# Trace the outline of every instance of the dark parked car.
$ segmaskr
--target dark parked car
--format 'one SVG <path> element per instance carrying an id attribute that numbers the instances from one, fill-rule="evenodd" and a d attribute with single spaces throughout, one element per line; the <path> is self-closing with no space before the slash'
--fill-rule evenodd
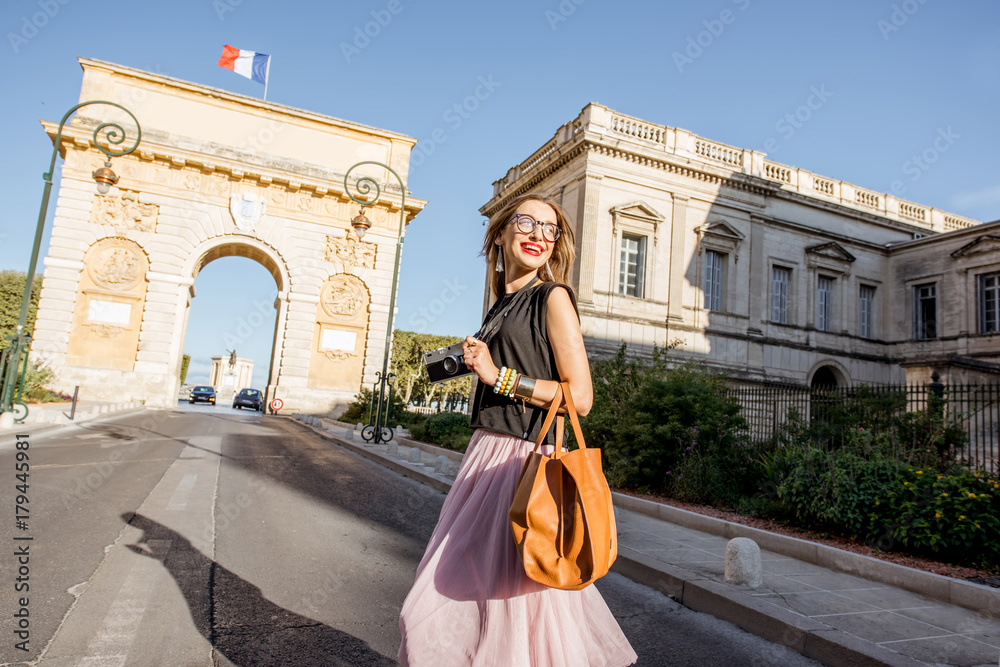
<path id="1" fill-rule="evenodd" d="M 209 386 L 196 386 L 189 392 L 189 405 L 198 402 L 207 402 L 214 405 L 216 402 L 216 393 L 213 387 Z"/>
<path id="2" fill-rule="evenodd" d="M 262 411 L 263 407 L 263 398 L 260 390 L 249 388 L 244 388 L 233 398 L 233 408 L 249 407 L 258 411 Z"/>

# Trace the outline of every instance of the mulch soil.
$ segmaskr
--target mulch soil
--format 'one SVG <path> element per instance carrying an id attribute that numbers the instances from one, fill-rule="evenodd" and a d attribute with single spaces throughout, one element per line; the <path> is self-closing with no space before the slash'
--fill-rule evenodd
<path id="1" fill-rule="evenodd" d="M 729 509 L 723 509 L 689 503 L 666 497 L 638 493 L 614 488 L 616 492 L 676 507 L 681 509 L 770 532 L 806 540 L 936 574 L 1000 588 L 1000 576 L 995 572 L 941 562 L 927 558 L 894 552 L 884 552 L 854 540 L 781 523 L 768 519 L 743 515 Z"/>

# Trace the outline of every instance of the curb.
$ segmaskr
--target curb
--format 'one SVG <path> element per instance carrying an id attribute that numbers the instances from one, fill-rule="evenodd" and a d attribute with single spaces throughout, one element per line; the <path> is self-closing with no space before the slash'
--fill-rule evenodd
<path id="1" fill-rule="evenodd" d="M 140 405 L 133 407 L 125 408 L 119 411 L 112 411 L 85 413 L 78 414 L 73 421 L 66 419 L 55 422 L 49 421 L 33 421 L 26 423 L 17 424 L 12 428 L 0 431 L 0 436 L 21 433 L 26 433 L 34 435 L 70 426 L 101 421 L 147 410 L 146 406 Z"/>
<path id="2" fill-rule="evenodd" d="M 804 656 L 834 667 L 882 666 L 887 667 L 926 667 L 926 664 L 808 618 L 763 602 L 736 586 L 713 580 L 675 565 L 652 559 L 625 546 L 619 545 L 618 555 L 612 570 L 632 580 L 660 591 L 688 608 L 729 622 L 744 630 L 771 642 L 792 648 Z M 624 499 L 670 509 L 680 513 L 677 517 L 687 522 L 680 525 L 718 535 L 746 536 L 756 539 L 768 536 L 819 547 L 824 550 L 840 552 L 833 548 L 779 535 L 635 498 L 614 493 L 615 504 Z M 288 418 L 321 437 L 414 480 L 445 492 L 451 488 L 450 480 L 414 469 L 325 430 Z M 823 566 L 847 572 L 868 572 L 866 569 L 850 571 L 833 566 L 853 557 L 883 563 L 874 559 L 841 551 L 848 559 L 829 559 L 830 563 L 817 562 Z M 795 553 L 785 554 L 774 546 L 780 546 L 781 540 L 768 540 L 768 549 L 804 560 L 798 553 L 809 554 L 798 544 L 788 550 Z M 622 508 L 674 522 L 675 518 L 669 511 L 663 515 L 642 510 L 623 501 Z M 911 575 L 917 571 L 893 564 L 888 564 Z M 712 523 L 701 523 L 694 516 Z M 939 575 L 928 575 L 935 578 L 948 579 Z"/>
<path id="3" fill-rule="evenodd" d="M 703 532 L 729 538 L 746 537 L 754 540 L 761 548 L 836 571 L 897 587 L 947 603 L 963 607 L 993 618 L 1000 618 L 1000 589 L 993 589 L 944 576 L 915 569 L 798 538 L 782 535 L 704 515 L 675 507 L 613 492 L 614 502 L 616 506 Z"/>

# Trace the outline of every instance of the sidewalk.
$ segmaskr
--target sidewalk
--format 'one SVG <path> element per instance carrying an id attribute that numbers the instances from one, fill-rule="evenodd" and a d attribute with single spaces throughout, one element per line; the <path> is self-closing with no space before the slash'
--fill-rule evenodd
<path id="1" fill-rule="evenodd" d="M 7 426 L 0 422 L 0 435 L 11 433 L 20 433 L 30 428 L 33 434 L 54 426 L 79 423 L 95 419 L 143 409 L 142 402 L 132 401 L 115 403 L 87 401 L 78 401 L 74 415 L 71 402 L 63 402 L 32 404 L 28 406 L 28 414 L 24 421 Z M 71 413 L 74 418 L 70 420 Z"/>
<path id="2" fill-rule="evenodd" d="M 827 665 L 856 665 L 992 667 L 1000 665 L 1000 590 L 928 573 L 795 538 L 778 535 L 629 496 L 614 494 L 619 535 L 619 555 L 613 570 L 664 593 L 693 610 L 708 613 L 777 644 L 785 645 Z M 447 492 L 463 455 L 403 438 L 385 445 L 369 445 L 349 426 L 329 419 L 294 415 L 316 433 L 408 477 Z M 725 551 L 728 540 L 736 536 L 753 538 L 761 548 L 763 583 L 757 590 L 724 582 Z"/>

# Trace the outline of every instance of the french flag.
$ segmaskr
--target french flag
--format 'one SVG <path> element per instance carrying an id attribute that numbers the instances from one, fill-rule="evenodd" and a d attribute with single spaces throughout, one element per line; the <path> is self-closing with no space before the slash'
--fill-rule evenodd
<path id="1" fill-rule="evenodd" d="M 270 55 L 256 52 L 238 49 L 229 45 L 225 45 L 223 54 L 218 63 L 221 67 L 232 70 L 236 73 L 266 86 L 270 62 Z"/>

